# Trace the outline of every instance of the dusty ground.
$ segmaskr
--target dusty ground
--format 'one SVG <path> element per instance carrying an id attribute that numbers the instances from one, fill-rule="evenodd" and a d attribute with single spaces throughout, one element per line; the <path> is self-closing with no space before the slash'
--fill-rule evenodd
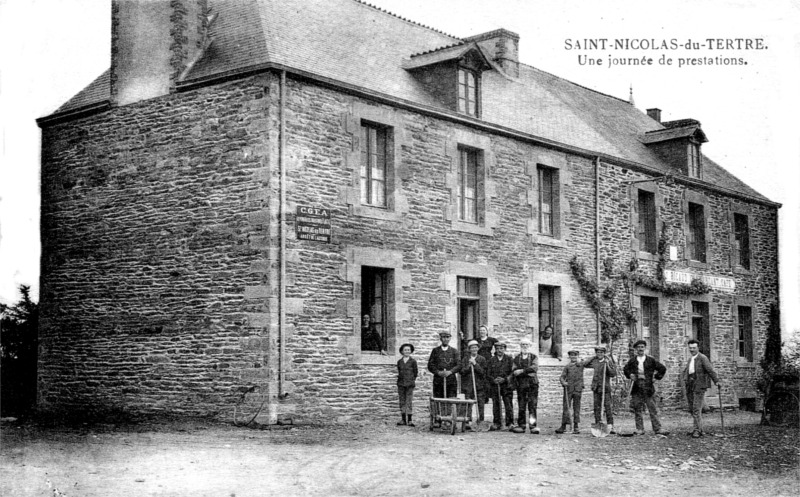
<path id="1" fill-rule="evenodd" d="M 394 419 L 368 425 L 349 425 L 325 428 L 303 426 L 277 430 L 255 430 L 193 421 L 153 422 L 135 425 L 99 424 L 67 427 L 4 423 L 0 451 L 0 493 L 4 496 L 176 496 L 437 495 L 626 495 L 635 490 L 638 495 L 663 496 L 693 495 L 758 496 L 796 495 L 800 478 L 797 429 L 759 427 L 757 413 L 726 413 L 726 435 L 719 437 L 719 416 L 706 414 L 710 435 L 696 441 L 685 435 L 691 421 L 686 413 L 666 413 L 664 426 L 674 432 L 668 437 L 653 436 L 593 438 L 587 427 L 582 435 L 554 435 L 556 419 L 540 419 L 544 434 L 537 436 L 501 432 L 457 433 L 429 432 L 427 419 L 420 419 L 416 428 L 396 428 Z M 617 421 L 622 431 L 633 431 L 630 415 Z"/>

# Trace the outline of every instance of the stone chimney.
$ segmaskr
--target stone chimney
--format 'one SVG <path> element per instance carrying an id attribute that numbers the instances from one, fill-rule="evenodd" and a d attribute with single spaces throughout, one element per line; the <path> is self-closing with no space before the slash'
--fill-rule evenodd
<path id="1" fill-rule="evenodd" d="M 201 48 L 207 10 L 207 0 L 112 0 L 111 98 L 114 105 L 124 105 L 164 95 L 173 90 L 178 78 L 189 62 Z"/>
<path id="2" fill-rule="evenodd" d="M 510 31 L 501 28 L 490 32 L 465 38 L 463 42 L 477 42 L 480 47 L 488 54 L 490 59 L 501 67 L 501 68 L 508 76 L 515 77 L 519 77 L 519 64 L 518 55 L 519 35 Z"/>
<path id="3" fill-rule="evenodd" d="M 655 108 L 651 108 L 646 111 L 648 116 L 653 119 L 660 123 L 661 121 L 661 109 Z"/>

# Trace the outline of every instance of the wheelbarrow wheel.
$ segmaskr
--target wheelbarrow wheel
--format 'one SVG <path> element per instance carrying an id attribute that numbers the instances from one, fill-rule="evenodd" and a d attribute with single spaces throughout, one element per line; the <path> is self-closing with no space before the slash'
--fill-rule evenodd
<path id="1" fill-rule="evenodd" d="M 457 407 L 454 403 L 452 406 L 451 413 L 452 422 L 451 423 L 451 435 L 454 435 L 456 431 L 457 423 Z"/>

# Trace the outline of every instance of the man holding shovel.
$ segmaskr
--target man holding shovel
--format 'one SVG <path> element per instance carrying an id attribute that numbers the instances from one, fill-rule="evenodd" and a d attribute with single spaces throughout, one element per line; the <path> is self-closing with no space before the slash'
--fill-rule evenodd
<path id="1" fill-rule="evenodd" d="M 478 417 L 473 416 L 473 423 L 478 423 L 484 421 L 485 395 L 484 391 L 486 382 L 487 360 L 478 354 L 479 348 L 479 343 L 475 340 L 470 340 L 467 345 L 468 355 L 463 358 L 461 365 L 462 391 L 467 399 L 475 399 L 477 403 Z"/>
<path id="2" fill-rule="evenodd" d="M 433 396 L 440 398 L 456 398 L 458 393 L 457 386 L 457 382 L 455 374 L 460 370 L 460 360 L 459 355 L 455 348 L 449 346 L 451 335 L 449 331 L 443 331 L 439 333 L 441 345 L 433 349 L 429 357 L 427 368 L 433 375 Z"/>
<path id="3" fill-rule="evenodd" d="M 649 412 L 653 431 L 659 435 L 669 435 L 667 431 L 662 430 L 654 398 L 655 394 L 654 380 L 661 380 L 666 373 L 667 368 L 653 357 L 645 354 L 647 343 L 643 340 L 638 340 L 634 345 L 635 355 L 628 361 L 623 370 L 625 377 L 634 382 L 631 388 L 631 406 L 634 411 L 636 429 L 634 435 L 644 435 L 644 429 L 643 412 L 646 405 Z"/>
<path id="4" fill-rule="evenodd" d="M 602 426 L 601 412 L 605 414 L 607 425 L 607 434 L 615 434 L 613 427 L 613 416 L 610 378 L 617 375 L 616 367 L 611 360 L 606 354 L 606 347 L 603 345 L 599 345 L 594 348 L 596 355 L 585 363 L 583 367 L 593 369 L 593 375 L 591 387 L 593 394 L 593 403 L 595 423 L 596 426 Z"/>
<path id="5" fill-rule="evenodd" d="M 513 427 L 513 421 L 512 402 L 513 390 L 509 384 L 509 378 L 512 372 L 513 363 L 511 357 L 505 354 L 506 350 L 506 344 L 503 340 L 499 340 L 494 344 L 495 354 L 489 361 L 487 375 L 489 379 L 488 384 L 493 405 L 493 423 L 489 431 L 495 431 L 501 429 L 502 418 L 501 401 L 505 412 L 505 422 L 507 427 Z"/>

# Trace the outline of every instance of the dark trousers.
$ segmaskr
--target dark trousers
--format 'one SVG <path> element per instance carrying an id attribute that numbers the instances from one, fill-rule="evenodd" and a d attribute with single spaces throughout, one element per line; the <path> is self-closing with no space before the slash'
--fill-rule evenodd
<path id="1" fill-rule="evenodd" d="M 526 407 L 528 414 L 533 416 L 535 421 L 532 426 L 536 426 L 538 417 L 537 414 L 539 384 L 535 384 L 527 387 L 522 387 L 518 388 L 518 413 L 517 422 L 521 427 L 526 421 Z"/>
<path id="2" fill-rule="evenodd" d="M 593 391 L 593 403 L 595 423 L 601 423 L 601 413 L 602 393 L 597 391 Z M 605 408 L 605 416 L 607 424 L 613 424 L 612 398 L 608 389 L 605 393 L 605 402 L 604 400 Z"/>
<path id="3" fill-rule="evenodd" d="M 400 410 L 402 414 L 413 414 L 413 394 L 415 387 L 413 386 L 398 386 L 398 390 Z"/>
<path id="4" fill-rule="evenodd" d="M 477 394 L 477 398 L 478 416 L 478 421 L 484 421 L 485 405 L 486 395 L 484 391 L 478 389 Z M 464 392 L 466 399 L 475 399 L 475 391 L 472 389 L 465 389 Z"/>
<path id="5" fill-rule="evenodd" d="M 659 432 L 661 429 L 661 424 L 658 415 L 654 395 L 648 395 L 641 389 L 635 389 L 631 397 L 631 406 L 634 411 L 635 423 L 637 431 L 644 431 L 644 426 L 643 413 L 645 406 L 649 412 L 652 427 L 655 432 Z"/>
<path id="6" fill-rule="evenodd" d="M 433 396 L 436 398 L 457 398 L 458 390 L 456 379 L 456 375 L 452 375 L 445 379 L 437 376 L 433 383 Z"/>
<path id="7" fill-rule="evenodd" d="M 498 386 L 495 384 L 491 390 L 490 396 L 492 400 L 493 408 L 493 424 L 499 426 L 502 420 L 501 401 L 505 412 L 505 421 L 507 427 L 513 424 L 513 407 L 512 403 L 513 397 L 513 390 L 498 392 Z"/>
<path id="8" fill-rule="evenodd" d="M 565 390 L 563 398 L 563 402 L 562 425 L 568 425 L 572 423 L 573 428 L 580 423 L 580 415 L 582 392 L 580 391 L 569 393 Z M 570 411 L 572 411 L 572 421 L 570 418 Z"/>

